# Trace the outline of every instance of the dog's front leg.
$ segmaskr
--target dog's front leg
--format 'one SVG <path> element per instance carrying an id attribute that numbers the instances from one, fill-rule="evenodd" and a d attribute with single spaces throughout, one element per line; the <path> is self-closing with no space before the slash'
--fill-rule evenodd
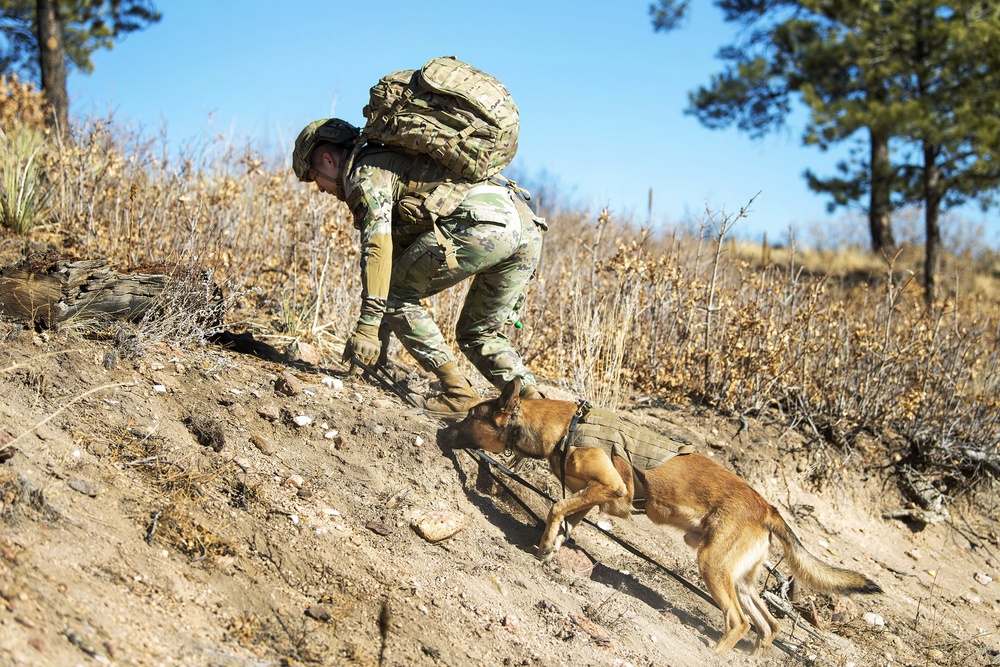
<path id="1" fill-rule="evenodd" d="M 549 560 L 568 538 L 571 531 L 593 507 L 621 497 L 627 493 L 627 488 L 604 451 L 596 448 L 573 448 L 567 456 L 564 481 L 567 487 L 579 490 L 572 495 L 553 504 L 538 549 L 537 558 L 543 561 Z"/>

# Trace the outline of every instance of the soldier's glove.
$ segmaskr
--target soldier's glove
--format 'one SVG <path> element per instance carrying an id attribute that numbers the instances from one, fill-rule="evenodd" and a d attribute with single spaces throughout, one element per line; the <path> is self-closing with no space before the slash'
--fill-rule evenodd
<path id="1" fill-rule="evenodd" d="M 359 323 L 355 331 L 347 340 L 342 358 L 344 362 L 355 360 L 366 366 L 370 367 L 375 365 L 379 357 L 381 349 L 381 343 L 379 339 L 379 330 L 377 326 Z"/>

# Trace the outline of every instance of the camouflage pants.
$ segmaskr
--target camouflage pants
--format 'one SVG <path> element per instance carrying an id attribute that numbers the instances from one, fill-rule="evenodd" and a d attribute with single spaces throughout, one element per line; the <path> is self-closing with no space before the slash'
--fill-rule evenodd
<path id="1" fill-rule="evenodd" d="M 456 339 L 462 352 L 494 386 L 501 388 L 514 377 L 521 377 L 526 386 L 536 382 L 501 328 L 515 322 L 523 305 L 526 285 L 536 269 L 541 254 L 542 234 L 527 206 L 516 200 L 506 187 L 485 185 L 474 188 L 454 213 L 438 221 L 439 232 L 454 246 L 456 267 L 450 268 L 443 248 L 432 230 L 421 235 L 395 259 L 384 321 L 411 355 L 429 372 L 454 359 L 438 327 L 420 301 L 473 277 L 456 328 Z"/>

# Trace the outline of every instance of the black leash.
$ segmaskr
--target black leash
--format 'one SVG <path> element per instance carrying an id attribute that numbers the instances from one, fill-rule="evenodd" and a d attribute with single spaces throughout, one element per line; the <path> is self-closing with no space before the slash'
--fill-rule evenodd
<path id="1" fill-rule="evenodd" d="M 506 484 L 493 472 L 494 467 L 506 476 L 551 502 L 557 502 L 552 497 L 500 463 L 481 450 L 465 450 L 476 460 L 487 465 L 492 479 L 508 492 L 523 509 L 538 522 L 542 524 L 542 519 Z M 710 595 L 693 583 L 643 552 L 630 543 L 602 528 L 594 521 L 584 517 L 583 522 L 595 529 L 630 553 L 661 570 L 709 604 L 718 609 L 718 605 Z M 806 665 L 812 664 L 795 651 L 776 638 L 771 644 Z M 594 561 L 598 560 L 585 551 Z"/>

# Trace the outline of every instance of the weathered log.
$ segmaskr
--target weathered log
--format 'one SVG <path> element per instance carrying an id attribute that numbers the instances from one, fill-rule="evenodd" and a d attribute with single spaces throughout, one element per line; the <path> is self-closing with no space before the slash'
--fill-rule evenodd
<path id="1" fill-rule="evenodd" d="M 54 259 L 50 256 L 36 256 L 0 271 L 0 313 L 34 322 L 46 327 L 52 327 L 70 320 L 125 319 L 136 321 L 163 308 L 164 303 L 181 292 L 193 302 L 185 304 L 185 308 L 194 312 L 212 313 L 213 325 L 222 320 L 222 291 L 209 280 L 206 272 L 186 267 L 156 267 L 156 273 L 121 273 L 111 269 L 106 260 L 80 260 Z"/>

